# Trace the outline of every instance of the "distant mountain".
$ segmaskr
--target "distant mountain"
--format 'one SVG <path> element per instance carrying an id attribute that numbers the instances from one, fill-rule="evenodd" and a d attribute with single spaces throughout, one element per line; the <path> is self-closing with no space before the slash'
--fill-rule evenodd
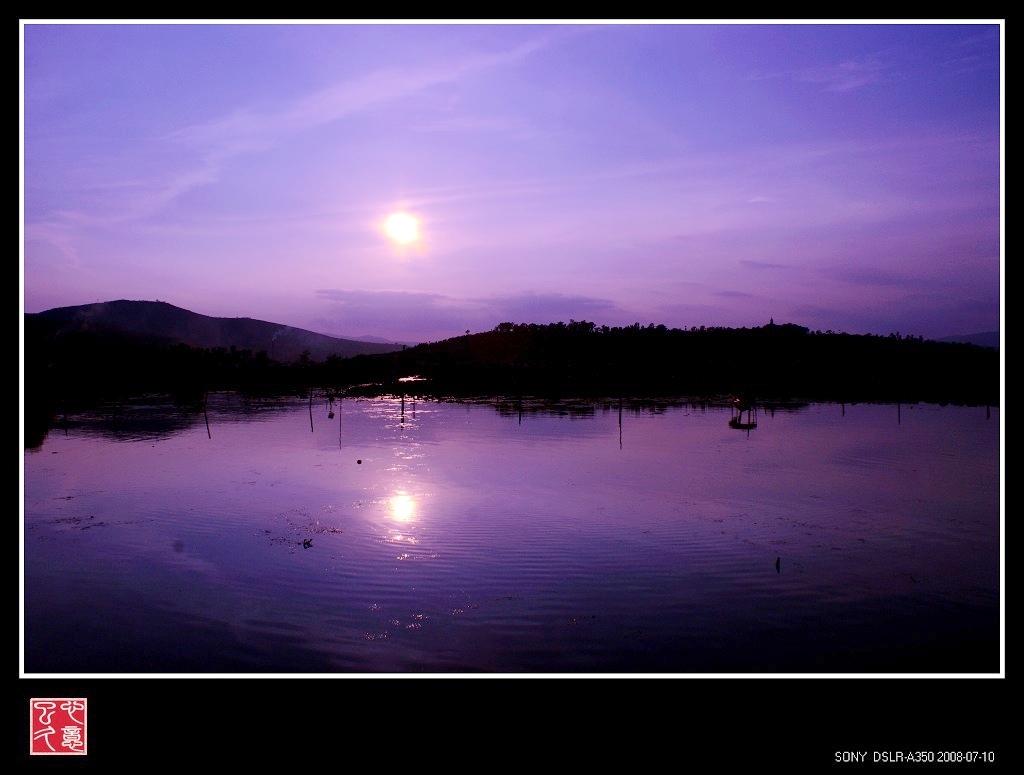
<path id="1" fill-rule="evenodd" d="M 964 335 L 947 337 L 937 340 L 942 342 L 975 344 L 981 346 L 999 349 L 1000 345 L 1000 336 L 998 331 L 990 331 Z"/>
<path id="2" fill-rule="evenodd" d="M 264 351 L 271 360 L 286 363 L 296 362 L 307 351 L 311 361 L 322 361 L 332 356 L 347 358 L 358 355 L 381 354 L 402 349 L 402 344 L 360 341 L 333 337 L 277 323 L 247 318 L 227 318 L 206 316 L 159 301 L 118 300 L 77 306 L 63 307 L 25 315 L 27 329 L 30 324 L 35 332 L 45 328 L 51 335 L 88 333 L 122 335 L 170 345 L 183 344 L 196 348 L 249 350 L 254 354 Z"/>
<path id="3" fill-rule="evenodd" d="M 399 347 L 404 346 L 411 347 L 420 344 L 421 342 L 410 341 L 404 342 L 394 342 L 385 338 L 371 335 L 366 335 L 362 336 L 349 336 L 339 337 L 346 339 L 355 341 L 385 344 Z"/>

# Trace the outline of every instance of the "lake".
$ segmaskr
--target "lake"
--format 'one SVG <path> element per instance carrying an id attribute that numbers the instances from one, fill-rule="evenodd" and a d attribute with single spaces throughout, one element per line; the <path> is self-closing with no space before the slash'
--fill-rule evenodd
<path id="1" fill-rule="evenodd" d="M 999 408 L 923 404 L 814 404 L 758 407 L 739 416 L 728 404 L 688 402 L 439 401 L 422 398 L 253 398 L 225 392 L 210 395 L 205 412 L 154 396 L 58 417 L 40 445 L 23 451 L 23 674 L 595 675 L 998 674 L 1001 669 L 1001 441 Z"/>

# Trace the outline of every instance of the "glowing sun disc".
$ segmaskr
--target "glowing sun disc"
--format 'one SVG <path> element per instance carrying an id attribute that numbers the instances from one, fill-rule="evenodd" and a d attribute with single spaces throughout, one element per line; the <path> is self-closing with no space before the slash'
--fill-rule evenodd
<path id="1" fill-rule="evenodd" d="M 386 219 L 384 227 L 386 233 L 391 240 L 399 244 L 408 244 L 419 238 L 419 222 L 417 218 L 405 212 L 399 212 L 391 215 Z"/>

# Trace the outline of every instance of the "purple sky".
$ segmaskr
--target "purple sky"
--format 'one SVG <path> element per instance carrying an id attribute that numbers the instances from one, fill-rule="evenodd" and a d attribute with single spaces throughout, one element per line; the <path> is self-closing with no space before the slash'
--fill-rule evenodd
<path id="1" fill-rule="evenodd" d="M 510 322 L 592 321 L 600 325 L 757 326 L 773 320 L 850 333 L 909 334 L 933 338 L 1000 329 L 1002 289 L 1002 23 L 677 24 L 529 23 L 154 24 L 68 23 L 23 21 L 23 311 L 122 299 L 163 300 L 204 315 L 263 319 L 338 336 L 374 336 L 409 342 L 437 340 Z M 402 247 L 387 239 L 381 222 L 400 209 L 420 218 L 420 240 Z"/>

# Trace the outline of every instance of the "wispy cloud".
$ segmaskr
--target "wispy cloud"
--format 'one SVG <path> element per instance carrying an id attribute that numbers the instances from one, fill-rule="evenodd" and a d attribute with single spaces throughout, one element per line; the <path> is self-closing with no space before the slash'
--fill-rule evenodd
<path id="1" fill-rule="evenodd" d="M 999 27 L 995 24 L 978 26 L 977 31 L 959 41 L 950 58 L 943 63 L 944 67 L 957 73 L 971 73 L 992 68 L 994 64 L 992 53 L 993 42 L 999 39 L 1000 33 Z"/>
<path id="2" fill-rule="evenodd" d="M 479 116 L 460 116 L 451 118 L 419 123 L 414 126 L 414 130 L 423 132 L 480 133 L 505 135 L 517 139 L 522 139 L 537 136 L 539 131 L 519 117 Z"/>
<path id="3" fill-rule="evenodd" d="M 756 298 L 755 294 L 733 290 L 720 290 L 713 293 L 714 296 L 731 299 L 747 299 Z"/>
<path id="4" fill-rule="evenodd" d="M 177 130 L 166 135 L 167 140 L 206 148 L 222 157 L 266 147 L 293 133 L 339 120 L 382 104 L 404 98 L 438 85 L 477 75 L 489 69 L 516 63 L 550 44 L 555 38 L 550 35 L 539 35 L 534 39 L 506 51 L 465 56 L 423 67 L 387 68 L 339 83 L 300 98 L 271 111 L 240 110 L 222 118 Z"/>
<path id="5" fill-rule="evenodd" d="M 339 334 L 360 335 L 365 331 L 384 332 L 401 329 L 412 324 L 441 336 L 454 336 L 468 329 L 472 331 L 489 330 L 501 322 L 533 322 L 546 323 L 584 319 L 599 323 L 622 316 L 625 312 L 614 303 L 606 299 L 574 294 L 524 292 L 515 294 L 467 297 L 399 290 L 366 291 L 351 289 L 321 289 L 316 292 L 315 297 L 330 302 L 325 313 L 315 319 L 318 329 Z"/>
<path id="6" fill-rule="evenodd" d="M 848 91 L 881 81 L 887 70 L 887 66 L 876 58 L 849 60 L 830 67 L 809 69 L 794 72 L 795 80 L 818 84 L 826 91 L 843 92 Z"/>
<path id="7" fill-rule="evenodd" d="M 116 170 L 132 167 L 132 157 L 145 157 L 150 172 L 130 180 L 113 176 L 103 188 L 106 192 L 131 191 L 131 197 L 101 197 L 102 207 L 96 208 L 96 199 L 72 215 L 71 210 L 62 215 L 102 227 L 150 216 L 194 189 L 218 182 L 232 158 L 274 148 L 298 133 L 331 123 L 422 92 L 435 86 L 477 76 L 491 69 L 511 65 L 552 44 L 566 33 L 555 28 L 505 51 L 467 55 L 424 67 L 387 68 L 359 76 L 284 103 L 273 109 L 240 108 L 213 120 L 176 129 L 154 139 L 118 151 L 118 159 L 109 159 L 103 166 Z"/>
<path id="8" fill-rule="evenodd" d="M 783 270 L 790 269 L 793 267 L 783 264 L 757 261 L 746 259 L 740 259 L 739 263 L 746 268 L 757 270 Z"/>
<path id="9" fill-rule="evenodd" d="M 834 92 L 846 92 L 882 81 L 890 68 L 877 56 L 846 60 L 833 64 L 754 74 L 749 76 L 750 80 L 785 79 L 819 86 L 823 91 Z"/>
<path id="10" fill-rule="evenodd" d="M 488 297 L 480 300 L 512 322 L 529 321 L 545 321 L 554 322 L 572 319 L 592 319 L 596 317 L 605 317 L 619 311 L 618 307 L 612 302 L 606 299 L 571 294 L 526 292 L 521 294 Z"/>

